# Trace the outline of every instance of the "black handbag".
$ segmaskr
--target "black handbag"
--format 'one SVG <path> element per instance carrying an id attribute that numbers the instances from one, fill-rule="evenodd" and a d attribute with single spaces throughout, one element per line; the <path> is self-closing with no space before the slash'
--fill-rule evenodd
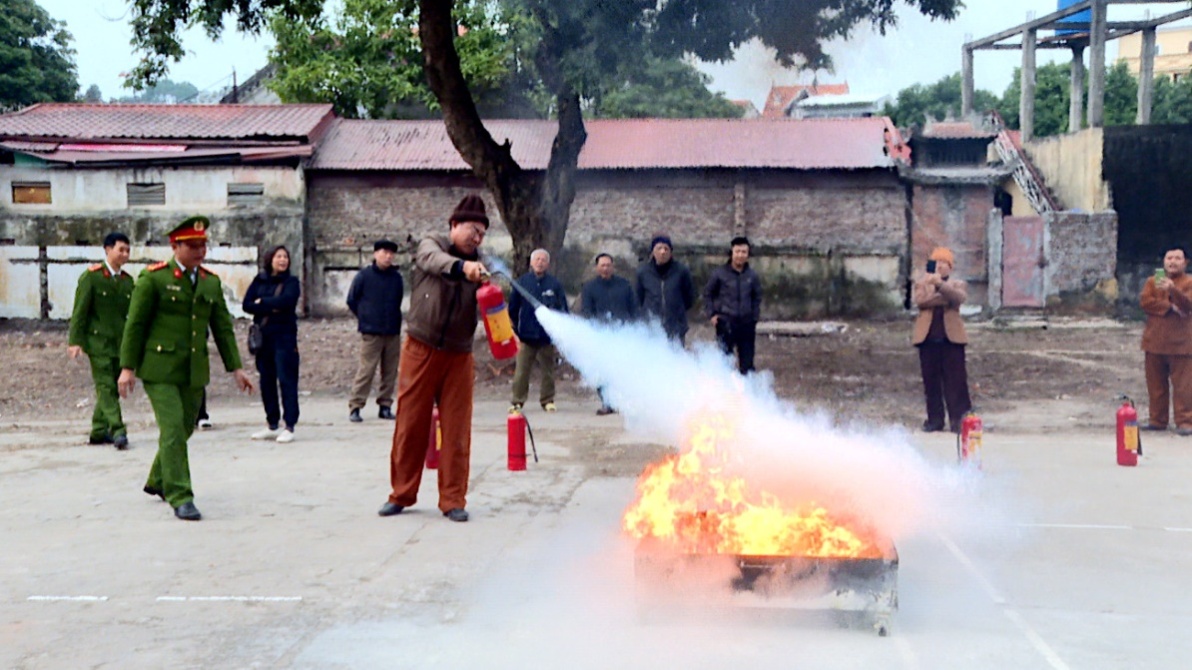
<path id="1" fill-rule="evenodd" d="M 249 328 L 247 338 L 247 347 L 250 354 L 256 356 L 259 351 L 262 347 L 264 342 L 263 327 L 269 321 L 269 316 L 262 317 L 260 324 L 253 322 Z M 284 281 L 278 285 L 273 297 L 277 297 L 281 293 L 284 286 Z"/>

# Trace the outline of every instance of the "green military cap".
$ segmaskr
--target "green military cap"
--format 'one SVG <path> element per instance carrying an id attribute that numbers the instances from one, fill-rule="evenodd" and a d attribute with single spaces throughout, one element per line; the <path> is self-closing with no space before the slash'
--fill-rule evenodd
<path id="1" fill-rule="evenodd" d="M 190 240 L 207 240 L 207 231 L 210 226 L 210 222 L 208 218 L 200 215 L 187 218 L 169 232 L 169 239 L 171 243 Z"/>

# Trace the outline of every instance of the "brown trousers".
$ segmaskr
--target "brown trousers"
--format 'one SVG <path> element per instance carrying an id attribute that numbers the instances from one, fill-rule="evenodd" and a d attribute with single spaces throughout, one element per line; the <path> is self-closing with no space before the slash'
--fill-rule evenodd
<path id="1" fill-rule="evenodd" d="M 470 466 L 470 446 L 475 372 L 472 354 L 438 350 L 408 335 L 402 347 L 399 377 L 398 410 L 391 454 L 391 493 L 388 501 L 403 507 L 411 507 L 416 502 L 429 440 L 433 408 L 438 403 L 442 439 L 438 471 L 439 509 L 444 512 L 465 508 Z"/>
<path id="2" fill-rule="evenodd" d="M 1147 352 L 1145 356 L 1145 375 L 1149 398 L 1149 420 L 1151 425 L 1161 427 L 1168 426 L 1169 407 L 1173 408 L 1175 425 L 1180 428 L 1192 428 L 1192 356 L 1155 354 Z"/>
<path id="3" fill-rule="evenodd" d="M 952 432 L 958 432 L 963 417 L 972 407 L 968 387 L 964 345 L 947 342 L 941 343 L 925 342 L 918 346 L 927 412 L 927 424 L 937 427 L 945 426 L 945 406 Z"/>
<path id="4" fill-rule="evenodd" d="M 378 406 L 387 407 L 394 403 L 395 384 L 398 373 L 401 344 L 400 335 L 361 334 L 362 340 L 358 365 L 349 403 L 349 410 L 360 409 L 366 405 L 378 364 L 380 368 L 380 382 L 376 401 Z"/>

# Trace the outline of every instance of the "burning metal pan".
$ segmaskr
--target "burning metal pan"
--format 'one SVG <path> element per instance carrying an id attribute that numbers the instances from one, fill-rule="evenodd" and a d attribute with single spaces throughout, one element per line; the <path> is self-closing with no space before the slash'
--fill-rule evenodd
<path id="1" fill-rule="evenodd" d="M 635 579 L 640 604 L 647 606 L 656 602 L 718 604 L 736 608 L 761 608 L 832 613 L 840 623 L 852 626 L 870 626 L 879 636 L 889 635 L 892 617 L 897 608 L 897 553 L 891 545 L 880 558 L 776 556 L 737 556 L 710 554 L 678 554 L 668 551 L 658 543 L 642 541 L 635 552 Z"/>

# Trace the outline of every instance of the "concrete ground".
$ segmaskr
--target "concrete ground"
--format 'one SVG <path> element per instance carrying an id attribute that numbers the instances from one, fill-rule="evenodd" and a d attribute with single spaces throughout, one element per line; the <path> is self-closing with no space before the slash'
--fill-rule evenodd
<path id="1" fill-rule="evenodd" d="M 370 417 L 363 425 L 349 424 L 342 398 L 305 397 L 298 441 L 286 446 L 246 439 L 262 423 L 260 409 L 250 398 L 214 405 L 215 430 L 195 434 L 190 453 L 201 523 L 178 522 L 166 505 L 140 491 L 157 439 L 143 405 L 134 408 L 131 451 L 80 445 L 87 422 L 47 420 L 15 424 L 0 434 L 0 668 L 722 668 L 1181 668 L 1187 663 L 1185 627 L 1192 627 L 1192 490 L 1192 439 L 1146 435 L 1146 455 L 1137 469 L 1114 465 L 1112 426 L 1032 432 L 1029 426 L 986 434 L 985 467 L 971 533 L 933 532 L 900 541 L 900 609 L 890 638 L 770 610 L 642 619 L 633 594 L 633 545 L 619 534 L 619 517 L 632 498 L 634 474 L 658 450 L 622 432 L 620 417 L 595 417 L 592 399 L 563 398 L 558 415 L 530 411 L 541 461 L 522 473 L 505 470 L 505 401 L 485 398 L 476 407 L 469 524 L 452 524 L 438 513 L 432 472 L 417 506 L 398 517 L 380 518 L 374 512 L 385 499 L 392 424 Z M 952 436 L 933 434 L 913 438 L 930 460 L 945 464 L 955 457 Z"/>

